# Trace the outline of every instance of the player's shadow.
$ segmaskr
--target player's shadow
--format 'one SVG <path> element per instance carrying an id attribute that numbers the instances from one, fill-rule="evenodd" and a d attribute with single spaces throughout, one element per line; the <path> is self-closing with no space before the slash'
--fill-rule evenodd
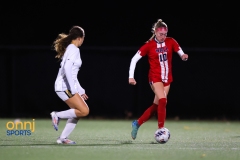
<path id="1" fill-rule="evenodd" d="M 118 143 L 120 144 L 64 144 L 48 143 L 44 143 L 42 144 L 6 144 L 0 145 L 0 149 L 1 147 L 5 147 L 9 146 L 7 147 L 13 146 L 11 147 L 22 146 L 20 147 L 25 146 L 52 146 L 67 147 L 82 146 L 114 146 L 125 145 L 123 144 Z"/>
<path id="2" fill-rule="evenodd" d="M 156 142 L 134 142 L 134 144 L 132 140 L 128 140 L 126 141 L 117 141 L 117 143 L 114 144 L 110 143 L 106 143 L 90 144 L 92 143 L 86 144 L 72 144 L 74 145 L 64 144 L 48 143 L 41 142 L 36 143 L 20 144 L 0 144 L 0 147 L 13 146 L 57 146 L 64 147 L 68 146 L 66 147 L 82 146 L 118 146 L 122 145 L 141 144 L 159 144 Z M 114 140 L 115 142 L 116 142 L 116 140 Z"/>
<path id="3" fill-rule="evenodd" d="M 47 143 L 43 144 L 38 144 L 34 143 L 36 144 L 0 144 L 0 147 L 13 146 L 39 146 L 52 145 L 58 145 L 56 144 Z"/>

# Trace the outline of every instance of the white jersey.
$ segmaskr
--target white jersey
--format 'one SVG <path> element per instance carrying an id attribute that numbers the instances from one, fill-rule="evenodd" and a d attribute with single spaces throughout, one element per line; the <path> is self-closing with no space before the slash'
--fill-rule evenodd
<path id="1" fill-rule="evenodd" d="M 80 55 L 80 49 L 73 44 L 69 44 L 62 58 L 62 62 L 61 62 L 57 77 L 55 83 L 55 90 L 56 92 L 70 90 L 72 94 L 79 93 L 81 96 L 81 94 L 85 94 L 85 91 L 81 86 L 77 78 L 78 74 L 78 72 L 82 64 L 82 61 Z"/>

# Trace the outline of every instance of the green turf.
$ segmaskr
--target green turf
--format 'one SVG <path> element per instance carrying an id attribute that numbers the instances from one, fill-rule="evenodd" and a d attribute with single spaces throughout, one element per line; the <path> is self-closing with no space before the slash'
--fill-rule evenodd
<path id="1" fill-rule="evenodd" d="M 12 119 L 0 119 L 0 160 L 7 160 L 62 160 L 73 159 L 90 160 L 94 159 L 101 160 L 161 160 L 167 159 L 172 160 L 195 160 L 199 159 L 210 160 L 240 160 L 240 122 L 236 121 L 232 122 L 200 121 L 179 121 L 167 120 L 165 126 L 170 130 L 171 136 L 170 140 L 165 144 L 157 144 L 154 139 L 154 133 L 157 128 L 157 120 L 151 120 L 142 125 L 139 130 L 137 140 L 132 140 L 130 135 L 131 129 L 131 120 L 97 120 L 81 119 L 73 133 L 71 134 L 70 139 L 76 141 L 78 145 L 60 145 L 56 144 L 56 139 L 60 134 L 64 126 L 66 121 L 62 120 L 59 127 L 60 131 L 56 131 L 52 128 L 50 119 L 46 120 L 42 119 L 35 119 L 35 132 L 30 136 L 6 136 L 6 123 Z M 22 121 L 33 121 L 30 119 L 22 119 Z"/>

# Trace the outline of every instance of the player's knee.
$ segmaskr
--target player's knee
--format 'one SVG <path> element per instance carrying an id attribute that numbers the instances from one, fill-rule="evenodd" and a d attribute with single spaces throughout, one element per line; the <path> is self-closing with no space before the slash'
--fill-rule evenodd
<path id="1" fill-rule="evenodd" d="M 167 103 L 167 99 L 165 98 L 160 98 L 158 102 L 159 104 L 163 104 L 166 105 Z"/>
<path id="2" fill-rule="evenodd" d="M 154 104 L 158 105 L 159 101 L 160 100 L 154 100 L 153 103 Z"/>
<path id="3" fill-rule="evenodd" d="M 76 115 L 78 118 L 87 116 L 89 114 L 89 110 L 77 110 L 76 113 Z"/>
<path id="4" fill-rule="evenodd" d="M 89 113 L 89 108 L 87 108 L 83 110 L 82 113 L 83 116 L 87 116 Z"/>
<path id="5" fill-rule="evenodd" d="M 85 117 L 86 116 L 89 114 L 89 108 L 86 106 L 82 107 L 80 107 L 79 110 L 81 112 L 81 116 Z"/>

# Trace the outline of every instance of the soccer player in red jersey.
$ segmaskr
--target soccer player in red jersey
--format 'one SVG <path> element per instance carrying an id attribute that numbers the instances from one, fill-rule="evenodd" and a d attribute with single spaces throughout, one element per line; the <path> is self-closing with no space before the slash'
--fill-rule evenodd
<path id="1" fill-rule="evenodd" d="M 169 91 L 171 82 L 173 81 L 172 72 L 172 56 L 173 52 L 178 53 L 182 60 L 185 61 L 188 59 L 188 55 L 184 53 L 178 43 L 175 39 L 171 37 L 167 37 L 168 29 L 167 24 L 160 19 L 153 24 L 152 30 L 153 36 L 144 44 L 140 48 L 131 60 L 129 71 L 129 84 L 136 85 L 136 82 L 134 78 L 134 73 L 136 65 L 139 59 L 140 59 L 144 56 L 148 56 L 148 60 L 150 68 L 148 75 L 150 85 L 155 95 L 152 105 L 148 108 L 145 111 L 138 119 L 132 122 L 132 131 L 131 133 L 132 139 L 136 139 L 137 133 L 139 128 L 143 123 L 147 121 L 156 113 L 158 117 L 158 128 L 164 127 L 166 115 L 167 96 Z"/>

